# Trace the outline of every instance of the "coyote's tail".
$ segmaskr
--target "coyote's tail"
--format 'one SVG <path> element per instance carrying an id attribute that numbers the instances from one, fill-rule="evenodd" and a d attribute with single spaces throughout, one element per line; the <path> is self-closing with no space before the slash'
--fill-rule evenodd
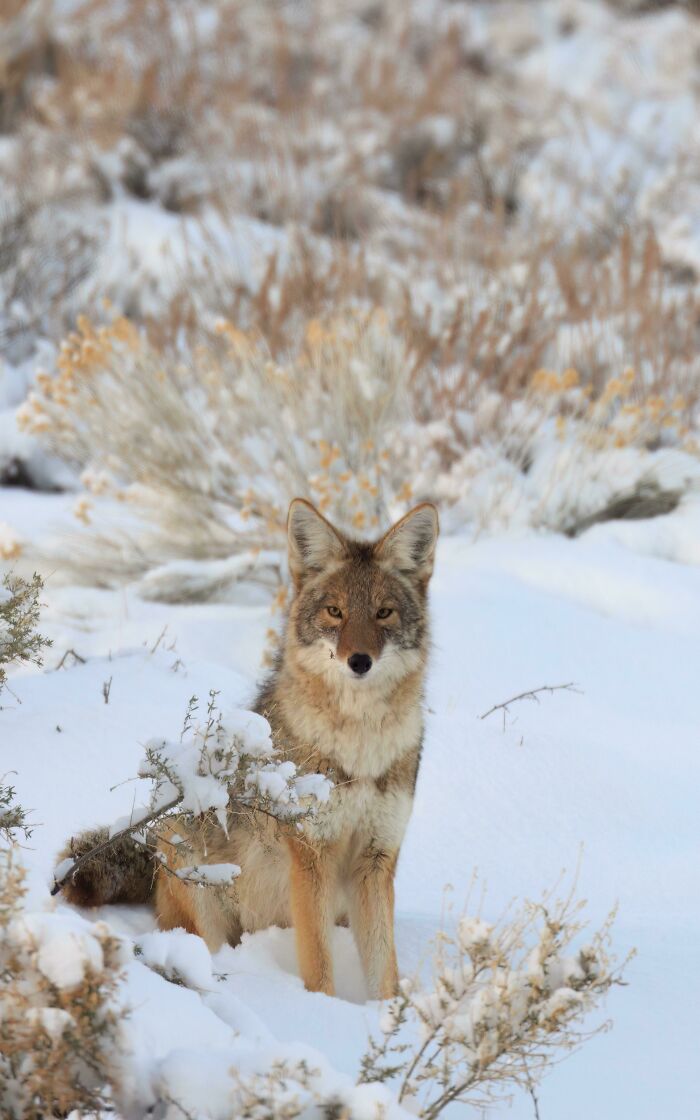
<path id="1" fill-rule="evenodd" d="M 62 888 L 63 895 L 70 902 L 80 906 L 96 906 L 112 903 L 144 903 L 149 900 L 154 884 L 154 864 L 152 852 L 142 844 L 138 843 L 129 836 L 125 836 L 113 843 L 105 850 L 84 863 L 67 879 Z M 59 861 L 70 859 L 76 860 L 108 840 L 108 828 L 100 828 L 84 832 L 69 841 L 59 855 Z"/>

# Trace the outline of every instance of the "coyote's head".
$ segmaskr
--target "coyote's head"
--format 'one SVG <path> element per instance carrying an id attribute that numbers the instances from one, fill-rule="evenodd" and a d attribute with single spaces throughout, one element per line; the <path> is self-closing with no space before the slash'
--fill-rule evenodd
<path id="1" fill-rule="evenodd" d="M 291 503 L 288 521 L 289 564 L 296 591 L 290 614 L 287 649 L 293 648 L 295 661 L 307 671 L 337 681 L 353 681 L 365 687 L 382 686 L 398 681 L 423 665 L 428 643 L 426 591 L 432 571 L 438 528 L 437 510 L 428 502 L 415 507 L 376 542 L 352 541 L 330 524 L 309 502 L 297 498 Z"/>

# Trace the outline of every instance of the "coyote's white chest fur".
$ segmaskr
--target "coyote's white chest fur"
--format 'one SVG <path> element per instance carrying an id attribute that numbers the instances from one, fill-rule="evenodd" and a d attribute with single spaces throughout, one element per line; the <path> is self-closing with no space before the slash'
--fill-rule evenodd
<path id="1" fill-rule="evenodd" d="M 408 751 L 414 749 L 420 741 L 422 730 L 420 682 L 413 673 L 410 691 L 405 684 L 381 691 L 368 689 L 360 696 L 356 685 L 349 696 L 347 687 L 330 689 L 323 696 L 325 704 L 318 703 L 316 690 L 299 685 L 295 675 L 281 680 L 277 689 L 281 721 L 295 743 L 305 744 L 311 758 L 318 756 L 329 760 L 350 777 L 377 779 Z"/>

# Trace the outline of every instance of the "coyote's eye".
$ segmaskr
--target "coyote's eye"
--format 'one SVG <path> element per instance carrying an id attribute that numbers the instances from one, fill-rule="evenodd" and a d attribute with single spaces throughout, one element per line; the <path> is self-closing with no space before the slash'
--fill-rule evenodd
<path id="1" fill-rule="evenodd" d="M 339 619 L 342 618 L 342 612 L 339 607 L 332 605 L 326 606 L 326 610 L 331 617 L 335 619 Z"/>
<path id="2" fill-rule="evenodd" d="M 393 612 L 393 609 L 389 607 L 383 607 L 378 610 L 376 615 L 377 619 L 383 620 L 388 618 Z"/>

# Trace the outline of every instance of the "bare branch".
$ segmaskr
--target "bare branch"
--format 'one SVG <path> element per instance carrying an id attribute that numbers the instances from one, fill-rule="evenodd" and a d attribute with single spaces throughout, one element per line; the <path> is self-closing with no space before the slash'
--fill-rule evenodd
<path id="1" fill-rule="evenodd" d="M 86 659 L 81 656 L 74 649 L 70 648 L 65 651 L 65 652 L 56 666 L 54 671 L 57 671 L 63 667 L 68 657 L 72 656 L 75 662 L 82 664 L 86 664 Z"/>
<path id="2" fill-rule="evenodd" d="M 539 704 L 538 694 L 547 693 L 551 694 L 557 691 L 567 691 L 581 694 L 582 690 L 580 690 L 574 682 L 569 682 L 552 686 L 548 685 L 544 685 L 537 688 L 525 691 L 504 701 L 493 706 L 478 718 L 482 721 L 497 711 L 502 710 L 503 712 L 504 730 L 505 728 L 505 718 L 511 704 L 523 700 L 532 700 Z"/>

